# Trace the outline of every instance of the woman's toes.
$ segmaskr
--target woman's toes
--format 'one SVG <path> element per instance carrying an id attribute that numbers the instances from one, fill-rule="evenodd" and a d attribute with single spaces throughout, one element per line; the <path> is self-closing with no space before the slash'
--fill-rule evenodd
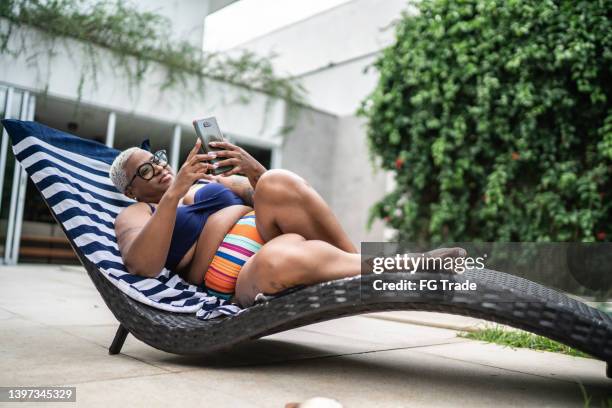
<path id="1" fill-rule="evenodd" d="M 452 248 L 452 251 L 453 249 L 455 255 L 452 256 L 454 257 L 464 257 L 467 255 L 467 251 L 463 248 L 459 247 Z"/>
<path id="2" fill-rule="evenodd" d="M 465 249 L 458 247 L 454 247 L 452 248 L 440 248 L 427 252 L 425 255 L 426 258 L 441 258 L 443 263 L 442 264 L 442 268 L 447 271 L 451 271 L 454 269 L 449 268 L 444 260 L 448 258 L 455 258 L 464 257 L 467 255 L 467 251 Z"/>
<path id="3" fill-rule="evenodd" d="M 465 249 L 458 247 L 453 248 L 440 248 L 430 251 L 425 254 L 427 258 L 446 258 L 465 257 L 466 253 Z"/>

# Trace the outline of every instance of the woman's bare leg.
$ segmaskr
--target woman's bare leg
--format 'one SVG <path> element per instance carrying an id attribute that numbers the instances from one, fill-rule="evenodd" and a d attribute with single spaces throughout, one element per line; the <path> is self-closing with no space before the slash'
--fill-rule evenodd
<path id="1" fill-rule="evenodd" d="M 235 292 L 237 302 L 244 307 L 251 306 L 257 293 L 273 294 L 298 285 L 309 285 L 361 274 L 361 255 L 344 251 L 324 241 L 318 240 L 306 240 L 303 236 L 292 233 L 280 235 L 265 243 L 259 251 L 244 264 L 238 276 Z M 463 256 L 462 248 L 441 248 L 425 253 L 425 257 L 440 258 Z"/>
<path id="2" fill-rule="evenodd" d="M 361 255 L 341 250 L 327 242 L 319 240 L 307 240 L 302 236 L 290 233 L 277 236 L 268 242 L 254 255 L 246 262 L 239 274 L 236 286 L 235 295 L 238 303 L 244 307 L 250 306 L 258 293 L 272 294 L 300 284 L 309 285 L 351 276 L 355 276 L 361 274 Z"/>
<path id="3" fill-rule="evenodd" d="M 355 254 L 357 250 L 332 211 L 319 194 L 302 178 L 296 174 L 287 170 L 273 169 L 263 174 L 257 183 L 254 196 L 254 207 L 257 219 L 257 228 L 262 238 L 267 242 L 284 233 L 294 233 L 303 237 L 307 240 L 319 240 L 324 241 L 344 251 Z"/>

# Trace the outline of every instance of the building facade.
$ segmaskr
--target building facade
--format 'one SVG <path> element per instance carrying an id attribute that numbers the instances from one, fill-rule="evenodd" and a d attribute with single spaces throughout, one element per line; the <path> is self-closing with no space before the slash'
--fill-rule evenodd
<path id="1" fill-rule="evenodd" d="M 191 120 L 207 116 L 216 116 L 227 138 L 243 147 L 269 168 L 287 168 L 304 177 L 330 205 L 357 246 L 362 241 L 381 241 L 390 235 L 379 222 L 370 231 L 365 228 L 369 209 L 390 187 L 392 180 L 383 172 L 372 167 L 368 157 L 364 121 L 353 114 L 359 102 L 374 86 L 377 77 L 372 71 L 362 72 L 379 51 L 391 41 L 390 33 L 375 34 L 399 15 L 400 1 L 353 0 L 240 45 L 227 53 L 244 49 L 263 54 L 271 50 L 281 54 L 274 62 L 277 72 L 300 78 L 308 92 L 308 105 L 302 107 L 292 131 L 284 136 L 281 131 L 288 122 L 286 102 L 258 92 L 250 92 L 247 103 L 241 98 L 245 90 L 233 84 L 206 79 L 204 90 L 195 78 L 186 80 L 184 89 L 160 89 L 164 66 L 153 66 L 136 87 L 112 63 L 111 50 L 97 50 L 102 55 L 95 80 L 77 81 L 86 57 L 76 40 L 64 40 L 69 45 L 54 50 L 54 58 L 34 64 L 24 55 L 0 54 L 0 112 L 3 116 L 31 120 L 121 149 L 140 144 L 143 139 L 149 138 L 154 148 L 167 148 L 171 163 L 176 168 L 196 141 Z M 52 220 L 44 204 L 8 149 L 8 137 L 3 130 L 0 161 L 2 203 L 0 209 L 0 246 L 3 262 L 9 264 L 21 261 L 66 262 L 71 258 L 71 250 L 63 246 L 62 233 Z M 172 21 L 176 36 L 195 45 L 202 45 L 205 19 L 208 14 L 236 2 L 227 0 L 141 1 L 136 3 L 140 8 L 165 15 Z M 20 26 L 18 36 L 12 36 L 10 41 L 23 41 L 9 46 L 40 47 L 42 34 L 35 28 Z"/>

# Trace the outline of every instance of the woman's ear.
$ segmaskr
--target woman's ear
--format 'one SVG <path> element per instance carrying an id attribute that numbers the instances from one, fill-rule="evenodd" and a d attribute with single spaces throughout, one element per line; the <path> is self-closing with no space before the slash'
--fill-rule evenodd
<path id="1" fill-rule="evenodd" d="M 131 199 L 136 199 L 136 198 L 131 187 L 129 187 L 125 190 L 124 195 Z"/>

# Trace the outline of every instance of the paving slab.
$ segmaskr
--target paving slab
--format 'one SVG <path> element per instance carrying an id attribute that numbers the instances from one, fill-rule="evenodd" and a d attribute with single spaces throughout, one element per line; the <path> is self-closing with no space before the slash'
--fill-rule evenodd
<path id="1" fill-rule="evenodd" d="M 336 319 L 310 325 L 305 327 L 306 330 L 322 333 L 332 333 L 336 336 L 342 337 L 351 342 L 366 341 L 381 345 L 387 348 L 412 347 L 425 344 L 429 342 L 449 342 L 464 341 L 456 337 L 456 331 L 446 329 L 408 324 L 395 321 L 369 318 L 364 315 L 347 318 Z"/>
<path id="2" fill-rule="evenodd" d="M 295 329 L 288 332 L 266 338 L 248 342 L 234 347 L 229 351 L 219 352 L 203 356 L 180 356 L 155 349 L 129 335 L 122 349 L 121 354 L 173 372 L 179 372 L 203 368 L 219 366 L 228 367 L 252 364 L 263 364 L 274 361 L 294 360 L 306 358 L 330 356 L 351 353 L 376 350 L 381 349 L 379 345 L 365 342 L 351 343 L 343 339 L 328 335 Z M 65 326 L 64 330 L 74 335 L 92 341 L 107 350 L 117 326 Z"/>
<path id="3" fill-rule="evenodd" d="M 188 406 L 225 407 L 231 408 L 264 407 L 284 407 L 284 404 L 267 405 L 262 399 L 257 398 L 253 390 L 263 386 L 259 378 L 253 378 L 245 384 L 238 383 L 231 375 L 215 372 L 203 372 L 200 377 L 188 377 L 181 373 L 158 375 L 83 383 L 76 384 L 77 390 L 77 406 L 106 408 L 110 406 L 124 407 L 158 407 L 162 408 Z M 222 389 L 216 388 L 220 382 L 225 382 L 229 386 Z M 101 389 L 113 391 L 107 392 L 100 399 Z"/>
<path id="4" fill-rule="evenodd" d="M 13 318 L 18 317 L 18 315 L 14 313 L 9 311 L 2 308 L 0 308 L 0 321 Z"/>
<path id="5" fill-rule="evenodd" d="M 605 377 L 606 364 L 602 361 L 594 359 L 571 356 L 559 353 L 532 350 L 523 348 L 515 348 L 478 341 L 469 341 L 458 344 L 446 345 L 433 345 L 420 348 L 420 352 L 483 365 L 496 367 L 527 374 L 557 379 L 574 383 L 580 382 L 586 386 L 591 386 L 612 389 L 612 380 Z"/>
<path id="6" fill-rule="evenodd" d="M 110 324 L 117 322 L 85 272 L 65 271 L 61 270 L 59 266 L 48 265 L 20 266 L 10 267 L 0 267 L 0 307 L 6 311 L 14 313 L 24 318 L 50 325 Z"/>
<path id="7" fill-rule="evenodd" d="M 388 312 L 332 320 L 280 333 L 202 358 L 179 356 L 156 350 L 129 335 L 121 354 L 109 357 L 108 348 L 118 325 L 82 268 L 49 266 L 0 267 L 0 381 L 0 385 L 64 385 L 77 387 L 77 406 L 163 406 L 185 404 L 205 404 L 223 407 L 283 407 L 285 403 L 321 396 L 338 399 L 347 407 L 439 407 L 463 405 L 476 406 L 584 406 L 579 384 L 583 383 L 595 407 L 610 394 L 610 380 L 605 379 L 603 362 L 529 350 L 515 350 L 456 337 L 456 332 L 449 327 L 470 327 L 480 323 L 449 315 L 423 312 Z M 63 404 L 44 404 L 48 406 L 67 406 Z M 26 287 L 28 296 L 22 296 Z"/>
<path id="8" fill-rule="evenodd" d="M 129 335 L 121 353 L 152 365 L 176 372 L 214 366 L 223 366 L 227 367 L 297 360 L 319 357 L 328 357 L 347 354 L 438 344 L 445 344 L 468 341 L 457 337 L 453 331 L 368 319 L 357 316 L 307 326 L 279 333 L 234 347 L 231 351 L 218 352 L 208 356 L 199 357 L 189 356 L 179 356 L 154 349 Z M 116 325 L 90 326 L 58 326 L 64 331 L 97 344 L 101 347 L 108 348 L 116 330 Z"/>
<path id="9" fill-rule="evenodd" d="M 126 398 L 112 397 L 107 402 L 127 403 L 146 401 L 147 405 L 160 406 L 170 400 L 176 405 L 209 402 L 226 406 L 281 407 L 289 401 L 303 401 L 316 395 L 337 399 L 347 407 L 454 407 L 459 406 L 496 407 L 571 407 L 582 406 L 582 397 L 578 385 L 556 380 L 437 356 L 411 349 L 383 351 L 253 366 L 194 370 L 166 375 L 77 384 L 81 402 L 89 406 L 102 406 L 95 396 L 96 389 L 112 389 Z M 161 388 L 164 392 L 166 400 L 158 400 Z"/>
<path id="10" fill-rule="evenodd" d="M 0 386 L 38 386 L 70 383 L 80 381 L 129 377 L 165 373 L 166 371 L 124 355 L 111 359 L 102 347 L 85 340 L 80 339 L 57 328 L 22 318 L 3 319 L 0 334 Z"/>
<path id="11" fill-rule="evenodd" d="M 366 314 L 362 316 L 378 319 L 418 325 L 463 331 L 476 331 L 492 324 L 488 321 L 465 316 L 434 312 L 416 311 L 392 311 L 390 312 L 379 312 Z"/>

